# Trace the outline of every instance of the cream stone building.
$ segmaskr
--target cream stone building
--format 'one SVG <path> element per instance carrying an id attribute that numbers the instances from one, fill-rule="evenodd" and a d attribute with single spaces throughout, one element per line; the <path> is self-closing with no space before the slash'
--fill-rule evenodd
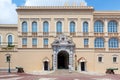
<path id="1" fill-rule="evenodd" d="M 80 71 L 95 72 L 105 73 L 106 69 L 111 68 L 117 68 L 119 69 L 114 72 L 120 74 L 120 40 L 120 11 L 98 11 L 94 10 L 94 8 L 89 6 L 85 6 L 82 2 L 80 7 L 75 5 L 71 6 L 66 5 L 64 6 L 22 6 L 17 8 L 16 10 L 18 14 L 18 23 L 16 24 L 11 25 L 7 24 L 1 24 L 0 27 L 0 70 L 9 68 L 8 67 L 8 63 L 6 61 L 6 54 L 11 54 L 11 69 L 14 69 L 19 66 L 23 68 L 25 72 L 39 71 L 44 70 L 53 70 L 55 71 L 59 69 L 68 69 Z M 11 48 L 11 45 L 15 45 L 13 46 Z M 10 46 L 7 45 L 9 44 Z"/>

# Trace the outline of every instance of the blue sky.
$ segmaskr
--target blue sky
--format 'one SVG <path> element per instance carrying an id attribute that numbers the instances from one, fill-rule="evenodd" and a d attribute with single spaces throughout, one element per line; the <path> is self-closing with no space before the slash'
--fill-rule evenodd
<path id="1" fill-rule="evenodd" d="M 96 9 L 94 10 L 120 10 L 120 0 L 84 0 L 86 1 L 88 6 L 92 6 Z M 18 6 L 24 5 L 26 0 L 12 0 L 12 2 L 16 4 Z M 73 1 L 74 1 L 75 0 L 73 0 Z"/>
<path id="2" fill-rule="evenodd" d="M 51 6 L 49 5 L 56 6 L 63 6 L 65 2 L 68 2 L 71 7 L 72 3 L 74 3 L 74 2 L 79 6 L 81 1 L 84 2 L 89 6 L 93 6 L 95 10 L 99 11 L 100 10 L 105 10 L 110 11 L 114 10 L 117 11 L 119 10 L 120 12 L 120 0 L 0 0 L 0 24 L 17 24 L 18 18 L 16 10 L 17 6 Z"/>

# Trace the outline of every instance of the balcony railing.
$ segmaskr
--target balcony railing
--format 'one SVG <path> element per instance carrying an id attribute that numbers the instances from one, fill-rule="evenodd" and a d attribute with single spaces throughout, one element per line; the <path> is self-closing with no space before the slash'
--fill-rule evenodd
<path id="1" fill-rule="evenodd" d="M 0 50 L 3 51 L 16 51 L 17 49 L 17 43 L 8 44 L 7 42 L 4 42 L 0 44 Z"/>
<path id="2" fill-rule="evenodd" d="M 27 45 L 22 45 L 22 48 L 27 48 Z"/>
<path id="3" fill-rule="evenodd" d="M 90 34 L 87 32 L 83 32 L 83 36 L 88 36 Z"/>
<path id="4" fill-rule="evenodd" d="M 94 33 L 94 36 L 99 36 L 103 37 L 104 35 L 104 33 Z"/>
<path id="5" fill-rule="evenodd" d="M 57 32 L 57 36 L 58 35 L 62 34 L 62 32 Z"/>
<path id="6" fill-rule="evenodd" d="M 43 32 L 43 36 L 49 36 L 49 32 Z"/>
<path id="7" fill-rule="evenodd" d="M 22 36 L 27 36 L 29 34 L 26 32 L 22 32 Z"/>
<path id="8" fill-rule="evenodd" d="M 105 51 L 105 48 L 95 48 L 95 51 Z"/>
<path id="9" fill-rule="evenodd" d="M 44 45 L 44 48 L 48 48 L 48 45 Z"/>
<path id="10" fill-rule="evenodd" d="M 84 45 L 84 48 L 89 48 L 89 45 Z"/>
<path id="11" fill-rule="evenodd" d="M 110 37 L 117 36 L 120 34 L 116 32 L 117 33 L 108 33 L 109 38 Z"/>
<path id="12" fill-rule="evenodd" d="M 120 48 L 109 48 L 109 51 L 120 51 Z"/>
<path id="13" fill-rule="evenodd" d="M 75 36 L 77 34 L 74 32 L 70 32 L 71 37 L 72 36 Z"/>
<path id="14" fill-rule="evenodd" d="M 37 36 L 37 32 L 32 32 L 32 36 Z"/>
<path id="15" fill-rule="evenodd" d="M 37 48 L 37 45 L 32 45 L 32 48 Z"/>

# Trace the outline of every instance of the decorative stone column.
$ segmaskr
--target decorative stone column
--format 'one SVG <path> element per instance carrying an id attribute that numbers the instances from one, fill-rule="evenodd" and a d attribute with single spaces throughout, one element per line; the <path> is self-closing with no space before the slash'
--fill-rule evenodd
<path id="1" fill-rule="evenodd" d="M 108 20 L 107 19 L 104 20 L 105 22 L 104 30 L 105 36 L 108 36 Z"/>

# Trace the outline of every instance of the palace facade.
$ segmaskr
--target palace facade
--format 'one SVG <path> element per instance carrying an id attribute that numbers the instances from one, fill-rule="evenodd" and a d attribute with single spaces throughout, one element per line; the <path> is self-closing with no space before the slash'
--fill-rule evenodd
<path id="1" fill-rule="evenodd" d="M 16 10 L 18 14 L 18 23 L 16 24 L 1 24 L 0 27 L 0 46 L 1 44 L 0 51 L 0 70 L 8 68 L 8 64 L 6 60 L 8 54 L 10 54 L 11 58 L 10 56 L 11 69 L 15 69 L 16 67 L 20 67 L 24 68 L 24 71 L 27 72 L 46 70 L 68 69 L 80 71 L 96 72 L 105 73 L 106 69 L 111 68 L 116 68 L 120 69 L 120 15 L 120 11 L 95 11 L 93 7 L 87 6 L 21 6 L 16 9 Z M 120 74 L 120 70 L 117 70 L 114 72 Z"/>

